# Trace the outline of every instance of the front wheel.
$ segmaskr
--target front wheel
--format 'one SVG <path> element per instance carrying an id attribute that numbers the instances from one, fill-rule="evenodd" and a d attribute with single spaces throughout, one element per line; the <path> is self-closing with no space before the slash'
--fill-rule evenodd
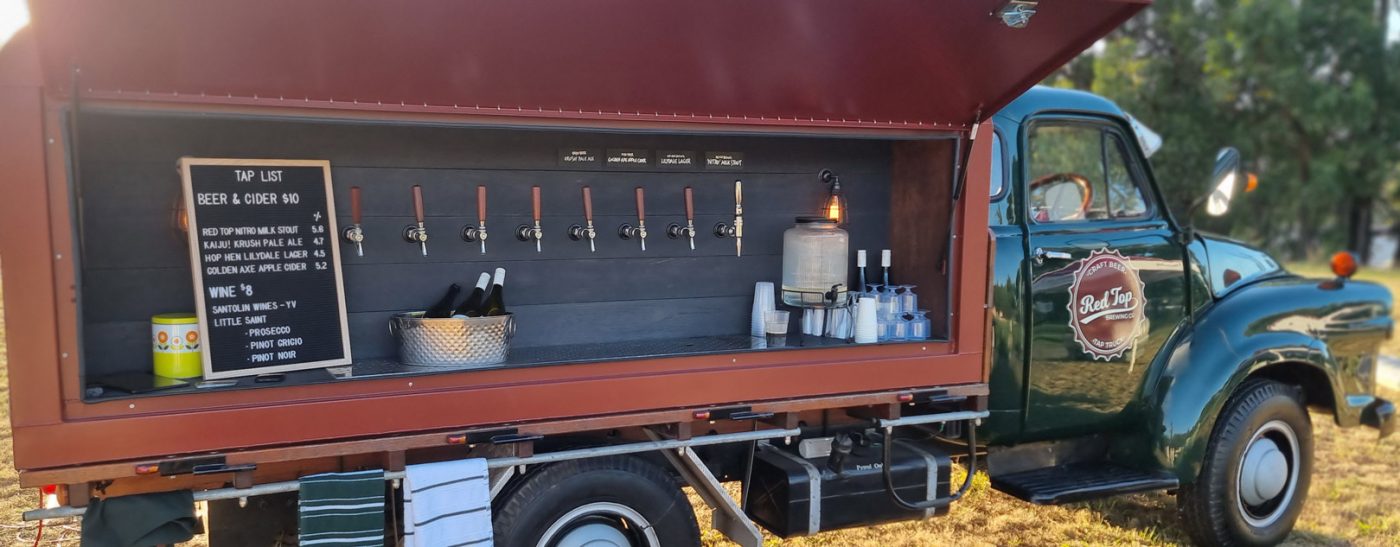
<path id="1" fill-rule="evenodd" d="M 1194 484 L 1183 486 L 1178 493 L 1178 511 L 1188 532 L 1196 543 L 1203 545 L 1274 545 L 1281 542 L 1292 529 L 1304 503 L 1310 481 L 1313 451 L 1309 417 L 1296 389 L 1275 381 L 1249 380 L 1231 397 L 1215 426 L 1199 476 Z"/>

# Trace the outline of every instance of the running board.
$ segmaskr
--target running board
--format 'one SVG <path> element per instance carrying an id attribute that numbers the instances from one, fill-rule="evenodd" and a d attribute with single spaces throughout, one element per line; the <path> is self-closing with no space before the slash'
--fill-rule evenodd
<path id="1" fill-rule="evenodd" d="M 1068 464 L 1025 471 L 991 477 L 991 485 L 995 489 L 1032 503 L 1046 505 L 1069 503 L 1117 495 L 1178 488 L 1179 482 L 1175 475 L 1165 471 L 1143 471 L 1105 462 Z"/>

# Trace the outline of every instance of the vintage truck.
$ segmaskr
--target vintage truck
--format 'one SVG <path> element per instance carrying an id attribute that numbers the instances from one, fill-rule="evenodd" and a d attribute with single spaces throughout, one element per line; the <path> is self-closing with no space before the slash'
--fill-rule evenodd
<path id="1" fill-rule="evenodd" d="M 15 463 L 23 486 L 53 489 L 54 504 L 24 514 L 30 520 L 82 515 L 95 501 L 187 489 L 209 506 L 208 537 L 213 545 L 263 544 L 296 535 L 298 477 L 324 472 L 383 469 L 388 501 L 399 502 L 405 469 L 421 463 L 486 458 L 496 545 L 697 545 L 697 520 L 680 487 L 689 484 L 714 512 L 713 526 L 740 545 L 762 545 L 760 526 L 782 537 L 943 514 L 972 482 L 952 480 L 952 458 L 988 471 L 995 488 L 1035 503 L 1062 503 L 1131 492 L 1175 490 L 1190 534 L 1202 544 L 1272 545 L 1288 534 L 1307 494 L 1312 455 L 1308 408 L 1330 412 L 1340 425 L 1394 430 L 1393 405 L 1373 395 L 1377 350 L 1391 331 L 1391 296 L 1381 287 L 1348 279 L 1356 267 L 1339 257 L 1334 280 L 1302 280 L 1256 249 L 1192 229 L 1196 207 L 1216 215 L 1252 186 L 1235 151 L 1222 151 L 1196 205 L 1174 217 L 1158 191 L 1134 122 L 1110 102 L 1088 94 L 1030 87 L 1147 4 L 1133 0 L 836 3 L 804 0 L 663 5 L 648 1 L 499 3 L 420 0 L 392 7 L 321 0 L 293 3 L 54 2 L 31 5 L 33 23 L 0 50 L 0 193 L 0 234 Z M 820 212 L 840 221 L 853 249 L 892 250 L 889 280 L 915 286 L 930 321 L 926 337 L 855 344 L 849 331 L 753 338 L 749 322 L 755 284 L 780 277 L 792 218 Z M 485 367 L 412 366 L 385 325 L 437 299 L 447 283 L 502 265 L 512 271 L 506 360 Z M 225 242 L 281 247 L 287 239 L 224 239 L 212 222 L 229 193 L 196 191 L 216 183 L 245 198 L 248 212 L 223 233 L 331 234 L 303 244 L 317 259 L 245 271 Z M 152 316 L 195 309 L 205 377 L 171 382 L 152 375 Z M 204 299 L 252 297 L 255 288 L 326 305 L 257 312 Z M 305 227 L 256 224 L 287 209 L 307 214 Z M 234 348 L 220 338 L 230 324 L 264 336 Z M 402 513 L 388 503 L 385 541 L 400 539 Z M 838 314 L 835 286 L 808 308 Z M 325 183 L 293 193 L 291 171 Z M 293 350 L 261 352 L 262 344 L 330 357 L 309 364 Z"/>

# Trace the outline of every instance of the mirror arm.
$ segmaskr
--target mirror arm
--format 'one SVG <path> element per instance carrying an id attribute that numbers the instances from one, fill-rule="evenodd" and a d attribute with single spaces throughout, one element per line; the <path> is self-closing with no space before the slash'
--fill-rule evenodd
<path id="1" fill-rule="evenodd" d="M 1180 243 L 1183 245 L 1188 245 L 1196 238 L 1196 230 L 1194 225 L 1196 216 L 1201 206 L 1204 205 L 1211 195 L 1207 194 L 1192 200 L 1179 218 L 1179 227 Z"/>

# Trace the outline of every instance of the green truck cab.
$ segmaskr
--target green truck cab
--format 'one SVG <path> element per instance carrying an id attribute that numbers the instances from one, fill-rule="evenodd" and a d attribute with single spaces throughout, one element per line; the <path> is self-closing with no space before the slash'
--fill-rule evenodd
<path id="1" fill-rule="evenodd" d="M 1313 457 L 1308 408 L 1331 414 L 1340 426 L 1370 425 L 1386 436 L 1394 431 L 1394 405 L 1373 395 L 1379 346 L 1392 333 L 1391 294 L 1381 286 L 1347 279 L 1315 280 L 1292 275 L 1266 253 L 1239 242 L 1193 231 L 1190 211 L 1174 217 L 1159 191 L 1133 119 L 1108 100 L 1088 93 L 1037 87 L 996 114 L 990 228 L 994 236 L 990 416 L 980 431 L 989 447 L 989 468 L 994 487 L 1035 503 L 1063 503 L 1114 494 L 1163 489 L 1176 491 L 1184 523 L 1195 540 L 1204 544 L 1273 544 L 1289 533 L 1306 497 Z M 1198 202 L 1211 214 L 1222 214 L 1247 182 L 1235 150 L 1221 152 L 1208 195 Z"/>

